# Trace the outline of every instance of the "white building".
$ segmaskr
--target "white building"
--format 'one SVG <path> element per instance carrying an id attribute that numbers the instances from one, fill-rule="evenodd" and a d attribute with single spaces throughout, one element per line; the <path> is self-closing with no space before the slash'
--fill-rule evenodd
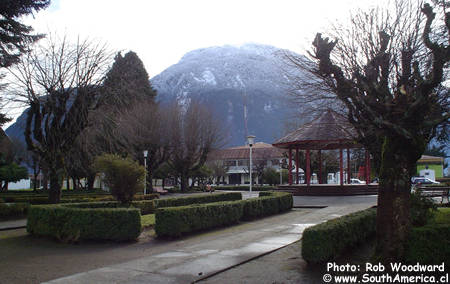
<path id="1" fill-rule="evenodd" d="M 221 167 L 223 171 L 223 176 L 216 179 L 216 183 L 221 183 L 239 185 L 249 184 L 249 160 L 250 150 L 248 145 L 229 148 L 213 151 L 208 157 L 208 164 L 212 167 Z M 269 167 L 273 168 L 279 173 L 281 163 L 285 162 L 284 150 L 276 148 L 269 144 L 261 142 L 256 142 L 252 148 L 252 156 L 253 170 L 252 175 L 255 183 L 259 183 L 258 177 L 257 173 Z"/>

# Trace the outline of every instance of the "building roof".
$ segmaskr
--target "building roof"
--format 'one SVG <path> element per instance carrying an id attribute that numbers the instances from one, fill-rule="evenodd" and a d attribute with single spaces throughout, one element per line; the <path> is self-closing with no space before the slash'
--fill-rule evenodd
<path id="1" fill-rule="evenodd" d="M 426 155 L 422 155 L 420 159 L 416 162 L 421 163 L 438 163 L 443 164 L 444 160 L 444 158 L 442 157 L 432 156 Z"/>
<path id="2" fill-rule="evenodd" d="M 245 159 L 249 159 L 249 146 L 247 145 L 240 146 L 234 147 L 212 151 L 208 156 L 208 160 L 218 160 Z M 261 142 L 256 142 L 252 147 L 252 159 L 267 159 L 265 160 L 283 158 L 284 156 L 283 154 L 285 151 L 281 149 L 274 147 L 270 144 L 265 143 Z"/>
<path id="3" fill-rule="evenodd" d="M 303 125 L 299 128 L 276 141 L 273 145 L 280 148 L 296 148 L 301 149 L 324 150 L 348 148 L 358 148 L 363 146 L 356 143 L 356 131 L 346 118 L 332 110 L 327 110 L 327 111 L 312 121 Z"/>

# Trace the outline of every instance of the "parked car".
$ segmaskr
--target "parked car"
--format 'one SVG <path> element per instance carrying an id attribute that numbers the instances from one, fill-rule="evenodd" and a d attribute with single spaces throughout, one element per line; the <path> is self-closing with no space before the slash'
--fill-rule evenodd
<path id="1" fill-rule="evenodd" d="M 422 177 L 413 177 L 412 180 L 412 184 L 419 184 L 417 183 L 426 184 L 440 184 L 440 182 L 434 181 L 428 178 Z"/>
<path id="2" fill-rule="evenodd" d="M 351 178 L 353 179 L 350 179 L 350 183 L 353 184 L 365 184 L 365 182 L 355 178 Z"/>

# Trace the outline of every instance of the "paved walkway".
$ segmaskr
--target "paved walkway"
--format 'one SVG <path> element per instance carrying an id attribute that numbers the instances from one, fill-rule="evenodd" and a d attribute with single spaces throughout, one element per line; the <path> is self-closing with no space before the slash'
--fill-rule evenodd
<path id="1" fill-rule="evenodd" d="M 4 221 L 0 221 L 0 231 L 5 230 L 9 230 L 13 229 L 24 228 L 26 227 L 27 219 L 19 219 L 17 220 L 12 220 Z"/>
<path id="2" fill-rule="evenodd" d="M 146 257 L 65 277 L 47 283 L 188 283 L 200 280 L 207 276 L 215 274 L 283 247 L 301 239 L 301 234 L 306 227 L 334 218 L 367 208 L 376 204 L 376 196 L 347 196 L 345 197 L 294 197 L 294 206 L 329 206 L 321 209 L 295 209 L 287 213 L 269 217 L 263 219 L 188 237 L 166 243 L 162 249 Z"/>

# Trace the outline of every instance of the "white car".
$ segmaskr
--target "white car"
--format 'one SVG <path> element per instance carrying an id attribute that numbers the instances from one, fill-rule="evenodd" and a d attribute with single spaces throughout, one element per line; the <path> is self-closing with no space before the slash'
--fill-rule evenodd
<path id="1" fill-rule="evenodd" d="M 419 184 L 417 183 L 426 184 L 440 184 L 440 182 L 434 181 L 428 178 L 422 177 L 415 177 L 414 179 L 413 177 L 412 184 Z"/>
<path id="2" fill-rule="evenodd" d="M 351 178 L 353 179 L 350 179 L 350 183 L 353 184 L 365 184 L 365 182 L 355 178 Z"/>

